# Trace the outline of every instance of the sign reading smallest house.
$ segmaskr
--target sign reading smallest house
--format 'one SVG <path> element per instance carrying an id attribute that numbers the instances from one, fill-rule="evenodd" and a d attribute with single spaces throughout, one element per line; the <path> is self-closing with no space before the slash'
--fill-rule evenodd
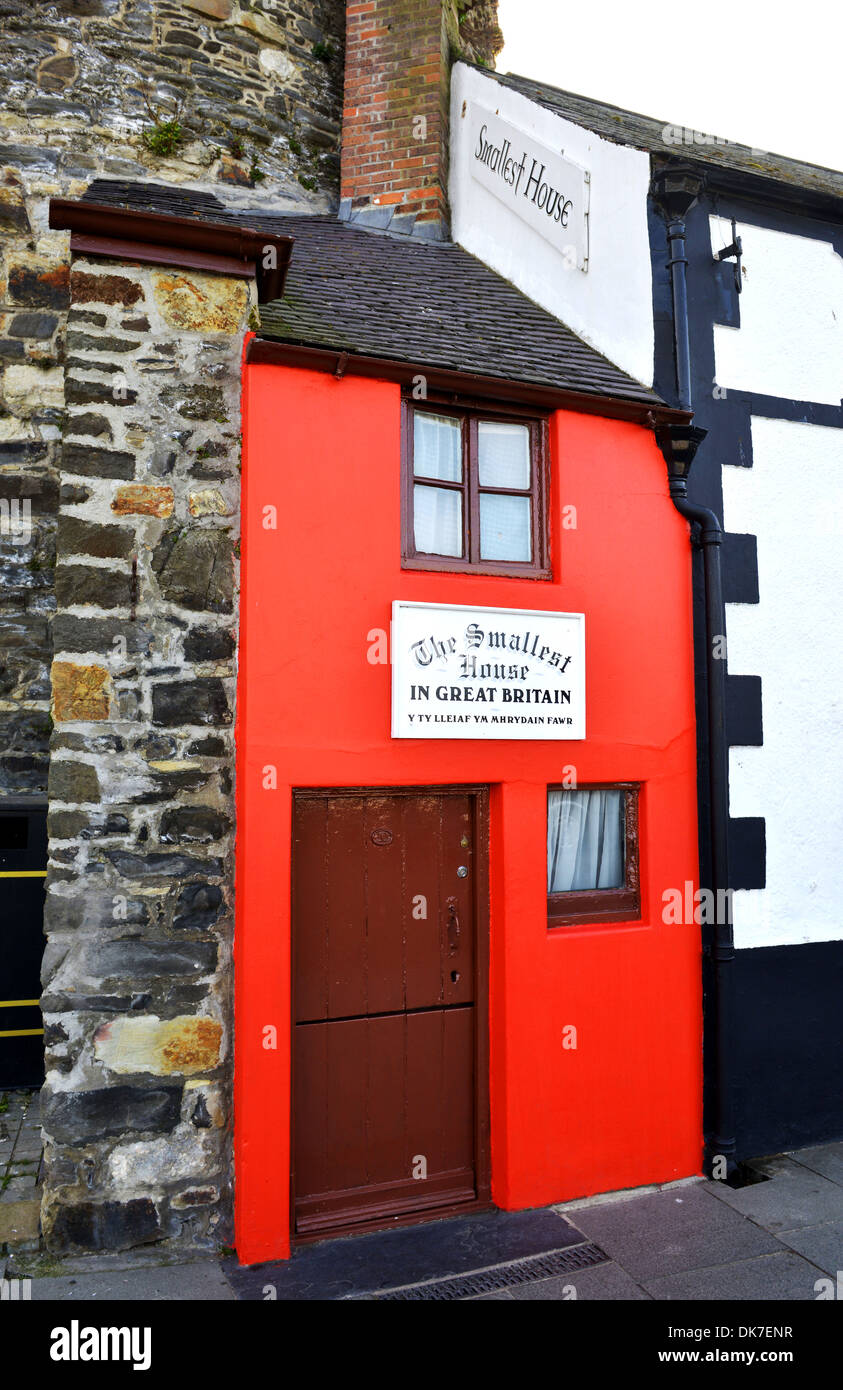
<path id="1" fill-rule="evenodd" d="M 583 739 L 585 735 L 585 676 L 584 615 L 542 611 L 398 602 L 393 603 L 392 642 L 392 737 L 397 738 L 527 739 Z"/>

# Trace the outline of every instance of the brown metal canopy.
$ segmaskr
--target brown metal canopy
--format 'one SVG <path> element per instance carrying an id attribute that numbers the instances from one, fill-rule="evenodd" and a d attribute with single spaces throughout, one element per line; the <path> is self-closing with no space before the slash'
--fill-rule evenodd
<path id="1" fill-rule="evenodd" d="M 234 225 L 202 221 L 195 218 L 121 208 L 87 201 L 50 199 L 48 224 L 53 230 L 71 230 L 71 251 L 146 263 L 173 265 L 256 279 L 259 302 L 265 303 L 282 297 L 293 244 L 293 236 Z"/>

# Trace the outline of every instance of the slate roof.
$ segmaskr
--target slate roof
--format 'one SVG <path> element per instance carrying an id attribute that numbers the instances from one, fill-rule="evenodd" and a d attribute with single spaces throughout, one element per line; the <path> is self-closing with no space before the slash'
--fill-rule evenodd
<path id="1" fill-rule="evenodd" d="M 812 194 L 823 200 L 843 199 L 843 173 L 732 142 L 703 144 L 668 144 L 664 136 L 665 128 L 676 124 L 655 119 L 514 74 L 503 74 L 484 68 L 476 68 L 485 76 L 612 142 L 634 147 L 666 159 L 672 158 L 706 165 L 734 187 L 741 181 L 766 180 L 793 195 L 800 191 Z M 718 137 L 722 132 L 704 132 Z"/>
<path id="2" fill-rule="evenodd" d="M 261 306 L 261 337 L 486 376 L 656 406 L 664 404 L 659 396 L 626 374 L 515 287 L 454 243 L 428 241 L 351 226 L 330 216 L 229 210 L 213 194 L 158 185 L 97 180 L 88 188 L 84 199 L 117 206 L 186 215 L 294 236 L 294 245 L 283 298 Z"/>

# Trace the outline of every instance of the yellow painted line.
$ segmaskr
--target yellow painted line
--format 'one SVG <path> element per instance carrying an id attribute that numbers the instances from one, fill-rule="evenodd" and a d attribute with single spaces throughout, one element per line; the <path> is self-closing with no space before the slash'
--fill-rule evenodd
<path id="1" fill-rule="evenodd" d="M 39 1029 L 4 1030 L 0 1032 L 0 1038 L 4 1038 L 26 1036 L 43 1035 L 45 1029 Z"/>
<path id="2" fill-rule="evenodd" d="M 0 871 L 0 878 L 33 878 L 46 877 L 47 870 L 41 871 Z"/>
<path id="3" fill-rule="evenodd" d="M 0 1008 L 7 1007 L 21 1007 L 38 1005 L 41 1001 L 38 999 L 32 999 L 30 1000 L 20 1000 L 0 1001 Z"/>

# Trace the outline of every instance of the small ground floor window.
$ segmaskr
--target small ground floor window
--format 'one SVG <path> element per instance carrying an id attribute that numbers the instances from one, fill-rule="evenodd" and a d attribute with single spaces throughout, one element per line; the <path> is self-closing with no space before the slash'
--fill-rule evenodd
<path id="1" fill-rule="evenodd" d="M 638 787 L 626 783 L 613 786 L 569 788 L 549 787 L 547 805 L 547 871 L 548 925 L 552 927 L 597 921 L 636 920 L 640 918 L 640 900 L 638 854 Z"/>

